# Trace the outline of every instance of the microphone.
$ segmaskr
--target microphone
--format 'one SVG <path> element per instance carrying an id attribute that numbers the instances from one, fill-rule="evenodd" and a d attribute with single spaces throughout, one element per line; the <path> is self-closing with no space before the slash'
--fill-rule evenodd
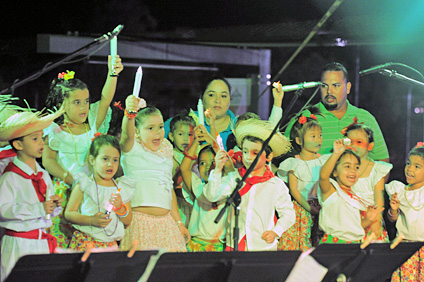
<path id="1" fill-rule="evenodd" d="M 112 32 L 108 32 L 108 33 L 101 36 L 95 39 L 94 41 L 97 41 L 101 43 L 105 41 L 111 40 L 113 37 L 117 37 L 120 32 L 121 32 L 124 27 L 124 25 L 118 25 Z"/>
<path id="2" fill-rule="evenodd" d="M 361 76 L 377 72 L 394 64 L 391 62 L 388 63 L 379 65 L 378 65 L 359 72 L 360 77 Z"/>
<path id="3" fill-rule="evenodd" d="M 321 85 L 323 83 L 319 82 L 303 82 L 303 83 L 292 85 L 287 85 L 282 87 L 282 90 L 285 92 L 295 91 L 300 89 L 309 88 L 313 88 Z"/>

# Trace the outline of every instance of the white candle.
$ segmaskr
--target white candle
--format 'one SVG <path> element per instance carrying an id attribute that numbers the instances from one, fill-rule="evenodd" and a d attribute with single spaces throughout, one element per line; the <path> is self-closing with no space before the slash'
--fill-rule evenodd
<path id="1" fill-rule="evenodd" d="M 199 123 L 200 124 L 204 125 L 204 110 L 203 106 L 202 99 L 199 99 L 198 105 L 197 107 L 198 109 Z"/>
<path id="2" fill-rule="evenodd" d="M 117 38 L 115 35 L 110 41 L 110 54 L 112 58 L 112 65 L 114 65 L 116 61 L 117 49 Z"/>
<path id="3" fill-rule="evenodd" d="M 137 69 L 137 70 L 135 78 L 134 86 L 133 90 L 133 94 L 135 97 L 139 97 L 140 88 L 141 86 L 142 76 L 143 74 L 141 66 Z"/>
<path id="4" fill-rule="evenodd" d="M 223 143 L 223 141 L 220 135 L 217 133 L 217 138 L 216 138 L 218 145 L 221 150 L 225 150 Z"/>

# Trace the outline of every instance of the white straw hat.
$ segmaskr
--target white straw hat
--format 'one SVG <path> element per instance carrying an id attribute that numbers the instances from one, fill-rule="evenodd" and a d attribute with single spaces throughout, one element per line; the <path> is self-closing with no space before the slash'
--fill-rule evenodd
<path id="1" fill-rule="evenodd" d="M 270 136 L 274 128 L 272 124 L 267 121 L 260 120 L 254 119 L 247 119 L 249 120 L 242 121 L 238 124 L 234 131 L 235 136 L 239 147 L 242 148 L 241 144 L 244 139 L 248 136 L 252 136 L 260 139 L 264 141 Z M 291 150 L 291 144 L 287 138 L 281 132 L 277 131 L 273 136 L 268 144 L 273 152 L 275 157 L 285 154 Z"/>

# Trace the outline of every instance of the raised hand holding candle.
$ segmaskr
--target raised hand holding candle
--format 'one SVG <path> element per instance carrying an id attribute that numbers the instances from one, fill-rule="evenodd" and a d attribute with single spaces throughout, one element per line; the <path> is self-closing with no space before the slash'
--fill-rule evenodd
<path id="1" fill-rule="evenodd" d="M 204 124 L 204 110 L 202 100 L 203 99 L 199 99 L 198 106 L 197 105 L 198 110 L 199 120 L 199 124 L 205 125 Z"/>
<path id="2" fill-rule="evenodd" d="M 143 74 L 141 66 L 137 69 L 137 70 L 135 78 L 134 86 L 133 91 L 133 95 L 138 98 L 139 96 L 140 89 L 141 85 L 142 77 Z"/>
<path id="3" fill-rule="evenodd" d="M 112 58 L 111 64 L 112 62 L 112 68 L 114 69 L 114 66 L 116 62 L 117 48 L 117 38 L 115 35 L 110 41 L 110 54 Z M 114 70 L 112 71 L 114 72 Z"/>

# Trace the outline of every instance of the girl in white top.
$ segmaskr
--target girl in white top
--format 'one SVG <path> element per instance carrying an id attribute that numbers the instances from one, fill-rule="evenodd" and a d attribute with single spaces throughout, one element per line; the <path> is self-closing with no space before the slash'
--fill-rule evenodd
<path id="1" fill-rule="evenodd" d="M 374 205 L 379 208 L 384 207 L 384 191 L 385 177 L 390 171 L 393 165 L 389 163 L 378 161 L 374 161 L 369 158 L 369 152 L 374 148 L 374 141 L 372 129 L 362 123 L 357 123 L 357 119 L 355 118 L 353 123 L 341 131 L 350 141 L 352 146 L 356 153 L 361 159 L 359 179 L 352 187 L 352 190 L 359 196 L 367 201 L 370 205 Z M 384 227 L 384 221 L 380 213 L 378 220 L 365 230 L 366 237 L 373 233 L 375 234 L 376 238 L 373 242 L 389 242 L 387 232 Z"/>
<path id="2" fill-rule="evenodd" d="M 296 212 L 296 221 L 294 225 L 285 232 L 279 242 L 278 248 L 282 250 L 300 250 L 305 251 L 312 247 L 311 231 L 314 224 L 316 225 L 320 208 L 316 199 L 316 195 L 320 169 L 330 155 L 319 156 L 318 152 L 322 144 L 322 128 L 316 118 L 312 113 L 310 117 L 302 116 L 295 122 L 290 133 L 290 137 L 293 147 L 300 153 L 293 158 L 288 158 L 281 163 L 277 171 L 277 175 L 287 183 L 293 200 L 294 208 Z"/>
<path id="3" fill-rule="evenodd" d="M 89 91 L 86 84 L 75 77 L 75 72 L 60 73 L 57 78 L 52 81 L 46 103 L 47 108 L 60 107 L 63 103 L 65 107 L 65 113 L 62 118 L 56 119 L 54 123 L 44 132 L 47 136 L 45 149 L 43 153 L 42 162 L 44 167 L 52 176 L 55 189 L 55 194 L 61 196 L 64 200 L 64 207 L 70 194 L 70 189 L 73 182 L 73 175 L 79 172 L 83 172 L 89 175 L 88 162 L 88 152 L 91 140 L 99 129 L 104 121 L 107 125 L 102 131 L 106 134 L 109 124 L 111 112 L 109 106 L 114 96 L 117 83 L 117 76 L 122 71 L 123 67 L 121 60 L 117 55 L 115 66 L 111 64 L 112 59 L 109 55 L 108 62 L 109 72 L 98 103 L 91 105 L 89 101 L 90 97 Z M 61 216 L 55 218 L 49 232 L 58 239 L 58 246 L 66 249 L 73 232 L 72 226 Z"/>
<path id="4" fill-rule="evenodd" d="M 352 191 L 352 187 L 358 180 L 359 176 L 360 158 L 350 149 L 346 149 L 347 147 L 342 140 L 334 140 L 333 152 L 321 169 L 320 176 L 319 185 L 321 193 L 321 208 L 319 216 L 319 222 L 320 228 L 326 233 L 319 243 L 359 243 L 365 235 L 364 229 L 371 225 L 377 218 L 379 214 L 384 208 L 380 209 L 370 205 L 362 198 Z M 366 212 L 365 217 L 361 217 L 360 211 Z"/>
<path id="5" fill-rule="evenodd" d="M 98 248 L 113 247 L 118 248 L 117 242 L 123 238 L 125 232 L 124 227 L 130 224 L 132 217 L 130 202 L 135 186 L 135 181 L 124 176 L 119 179 L 119 182 L 113 179 L 118 169 L 120 158 L 120 148 L 118 140 L 114 137 L 109 135 L 100 135 L 93 140 L 90 149 L 89 161 L 93 169 L 93 174 L 89 178 L 85 173 L 81 173 L 74 175 L 78 181 L 72 192 L 65 211 L 65 217 L 77 229 L 74 233 L 70 243 L 69 248 L 84 252 L 90 244 L 94 247 Z"/>
<path id="6" fill-rule="evenodd" d="M 137 179 L 137 184 L 134 196 L 131 203 L 134 218 L 127 230 L 119 248 L 126 250 L 131 248 L 134 241 L 138 241 L 137 249 L 165 248 L 169 251 L 186 251 L 186 244 L 190 239 L 190 235 L 180 218 L 176 197 L 173 187 L 172 178 L 173 158 L 173 148 L 169 141 L 164 138 L 164 125 L 162 116 L 159 110 L 153 107 L 146 107 L 146 101 L 131 95 L 126 98 L 126 108 L 122 126 L 121 147 L 123 153 L 121 162 L 125 175 Z"/>
<path id="7" fill-rule="evenodd" d="M 387 213 L 389 221 L 396 222 L 397 234 L 403 234 L 405 239 L 409 241 L 415 241 L 424 242 L 424 225 L 422 224 L 424 217 L 424 143 L 420 142 L 410 151 L 405 168 L 405 173 L 407 185 L 395 180 L 386 185 L 386 190 L 390 198 L 390 208 Z M 424 281 L 424 248 L 422 248 L 417 252 L 398 269 L 393 274 L 392 281 Z"/>

